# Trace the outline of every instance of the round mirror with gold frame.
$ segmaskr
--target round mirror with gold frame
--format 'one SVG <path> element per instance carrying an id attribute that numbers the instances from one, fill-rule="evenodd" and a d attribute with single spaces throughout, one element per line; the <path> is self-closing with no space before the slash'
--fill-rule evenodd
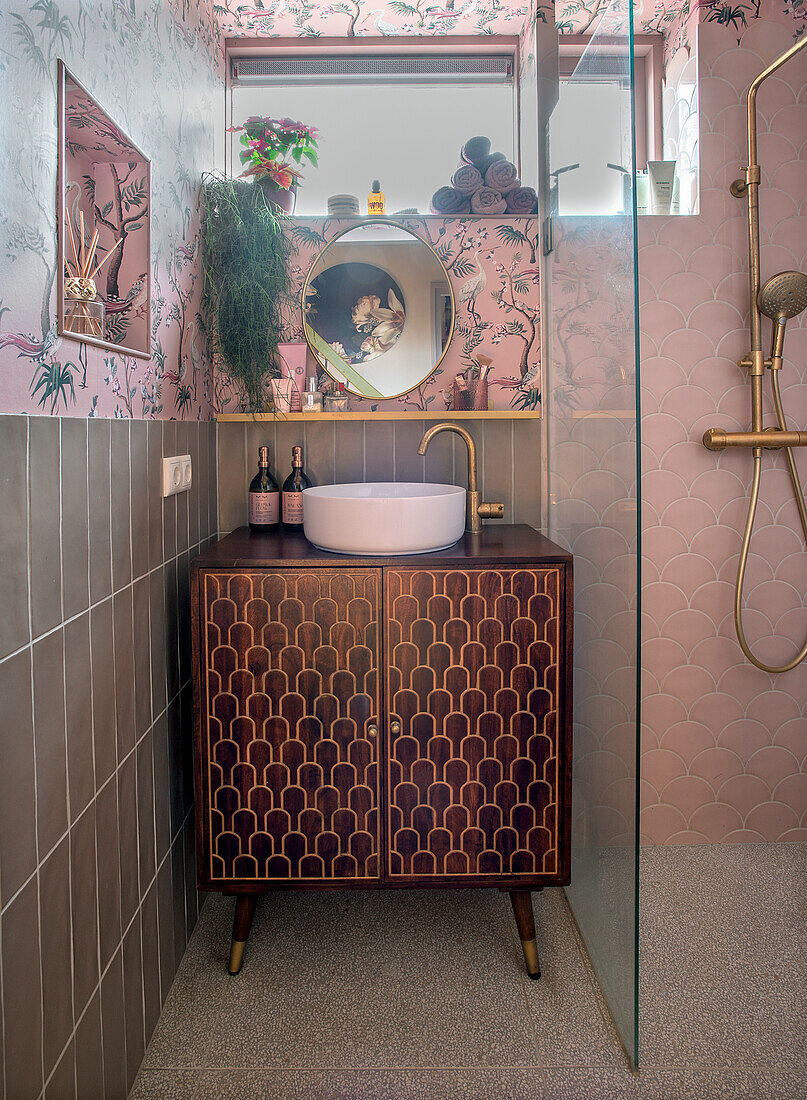
<path id="1" fill-rule="evenodd" d="M 454 329 L 455 300 L 448 272 L 433 247 L 409 228 L 386 217 L 353 224 L 336 234 L 318 255 L 309 269 L 302 293 L 303 327 L 307 343 L 324 371 L 337 383 L 344 382 L 350 393 L 376 400 L 400 397 L 421 385 L 439 366 L 448 349 Z"/>

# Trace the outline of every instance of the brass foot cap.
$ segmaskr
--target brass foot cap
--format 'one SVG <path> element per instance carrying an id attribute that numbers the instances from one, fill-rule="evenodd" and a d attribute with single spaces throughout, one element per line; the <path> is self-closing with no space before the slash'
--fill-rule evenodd
<path id="1" fill-rule="evenodd" d="M 522 941 L 522 946 L 527 972 L 530 978 L 536 979 L 540 977 L 540 965 L 536 939 L 528 941 Z"/>
<path id="2" fill-rule="evenodd" d="M 231 947 L 228 970 L 231 975 L 237 975 L 242 966 L 245 946 L 246 941 L 240 941 L 232 940 Z"/>

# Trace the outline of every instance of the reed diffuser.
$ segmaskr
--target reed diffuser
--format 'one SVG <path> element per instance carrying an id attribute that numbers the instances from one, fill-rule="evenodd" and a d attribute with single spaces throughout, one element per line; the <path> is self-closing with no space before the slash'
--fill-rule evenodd
<path id="1" fill-rule="evenodd" d="M 64 327 L 67 332 L 104 338 L 105 305 L 103 301 L 97 298 L 96 276 L 121 242 L 117 241 L 101 261 L 95 264 L 99 232 L 97 227 L 88 247 L 84 244 L 86 240 L 83 210 L 80 214 L 80 247 L 77 247 L 75 234 L 69 211 L 65 208 L 65 218 L 73 253 L 73 263 L 65 256 L 65 272 L 64 291 L 65 313 Z"/>

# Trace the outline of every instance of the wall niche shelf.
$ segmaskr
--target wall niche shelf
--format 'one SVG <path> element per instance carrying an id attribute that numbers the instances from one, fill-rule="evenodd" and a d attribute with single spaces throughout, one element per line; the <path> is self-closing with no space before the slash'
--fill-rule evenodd
<path id="1" fill-rule="evenodd" d="M 310 421 L 336 422 L 341 421 L 386 421 L 409 420 L 432 421 L 455 420 L 532 420 L 541 419 L 541 412 L 508 410 L 420 412 L 413 410 L 405 412 L 384 412 L 300 413 L 262 413 L 258 414 L 242 413 L 219 413 L 216 418 L 218 422 L 236 422 L 289 421 L 293 422 Z"/>

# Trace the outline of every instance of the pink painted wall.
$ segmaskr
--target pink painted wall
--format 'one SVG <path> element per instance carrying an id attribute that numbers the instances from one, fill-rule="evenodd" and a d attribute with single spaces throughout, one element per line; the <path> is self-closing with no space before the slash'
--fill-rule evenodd
<path id="1" fill-rule="evenodd" d="M 748 377 L 735 364 L 748 350 L 747 236 L 744 203 L 729 196 L 728 186 L 745 164 L 744 99 L 750 80 L 794 40 L 794 18 L 763 2 L 764 19 L 750 20 L 737 46 L 737 35 L 713 22 L 700 22 L 696 43 L 700 106 L 700 215 L 689 218 L 642 218 L 638 229 L 642 348 L 644 697 L 642 835 L 650 843 L 693 843 L 807 839 L 807 665 L 777 677 L 760 672 L 743 659 L 733 630 L 733 590 L 751 471 L 749 454 L 712 454 L 699 440 L 707 426 L 749 427 Z M 760 92 L 763 278 L 783 269 L 807 270 L 807 67 L 803 54 Z M 807 635 L 807 560 L 783 462 L 766 457 L 760 506 L 746 585 L 747 630 L 759 654 L 772 662 L 787 659 Z M 782 386 L 791 424 L 807 426 L 807 325 L 803 316 L 789 324 Z M 804 481 L 804 455 L 798 458 Z"/>

